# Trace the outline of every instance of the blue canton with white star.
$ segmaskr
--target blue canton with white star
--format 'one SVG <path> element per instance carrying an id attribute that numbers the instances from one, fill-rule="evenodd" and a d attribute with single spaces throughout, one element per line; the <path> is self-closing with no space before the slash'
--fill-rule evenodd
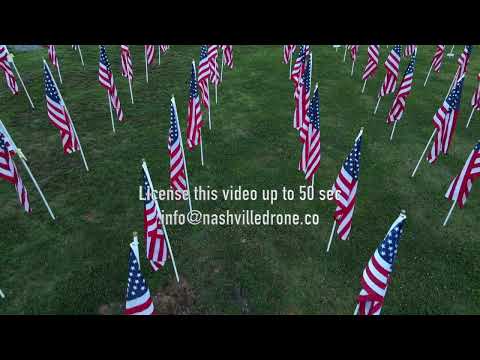
<path id="1" fill-rule="evenodd" d="M 346 159 L 343 166 L 344 168 L 349 174 L 353 179 L 358 180 L 359 176 L 360 164 L 361 146 L 362 136 L 360 136 L 360 138 L 356 141 L 354 146 L 352 150 Z"/>
<path id="2" fill-rule="evenodd" d="M 401 237 L 403 233 L 403 227 L 405 223 L 405 219 L 403 219 L 387 234 L 385 238 L 379 246 L 378 251 L 381 257 L 388 263 L 392 265 L 394 261 L 397 254 L 399 242 Z"/>
<path id="3" fill-rule="evenodd" d="M 133 300 L 142 296 L 148 291 L 148 286 L 146 281 L 140 271 L 138 262 L 136 257 L 132 249 L 130 249 L 129 260 L 128 264 L 129 270 L 127 292 L 127 301 Z"/>
<path id="4" fill-rule="evenodd" d="M 311 63 L 309 57 L 306 61 L 306 65 L 305 70 L 303 76 L 303 81 L 305 88 L 305 92 L 308 93 L 309 93 L 310 89 L 311 77 Z"/>
<path id="5" fill-rule="evenodd" d="M 5 152 L 8 152 L 7 145 L 5 139 L 5 135 L 2 133 L 0 133 L 0 149 Z"/>
<path id="6" fill-rule="evenodd" d="M 44 77 L 46 96 L 48 96 L 53 102 L 57 103 L 61 103 L 60 97 L 58 92 L 54 84 L 51 76 L 46 64 L 44 64 Z"/>
<path id="7" fill-rule="evenodd" d="M 207 58 L 208 54 L 208 46 L 206 45 L 201 45 L 200 52 L 200 61 L 201 61 Z"/>
<path id="8" fill-rule="evenodd" d="M 458 110 L 460 106 L 460 103 L 463 86 L 464 81 L 465 77 L 464 77 L 459 81 L 458 81 L 456 85 L 452 90 L 448 96 L 446 101 L 450 108 L 450 110 Z"/>
<path id="9" fill-rule="evenodd" d="M 319 130 L 320 126 L 319 99 L 319 95 L 318 88 L 315 89 L 314 95 L 310 103 L 308 114 L 309 119 L 314 129 Z"/>
<path id="10" fill-rule="evenodd" d="M 111 66 L 107 57 L 106 51 L 104 46 L 102 44 L 100 47 L 100 63 L 106 67 L 108 71 L 111 71 Z"/>
<path id="11" fill-rule="evenodd" d="M 399 57 L 401 57 L 401 47 L 402 49 L 401 45 L 394 45 L 392 50 L 396 52 Z"/>
<path id="12" fill-rule="evenodd" d="M 478 143 L 477 144 L 474 149 L 476 151 L 480 151 L 480 142 Z"/>
<path id="13" fill-rule="evenodd" d="M 178 139 L 179 135 L 177 123 L 177 119 L 175 114 L 175 110 L 173 104 L 173 102 L 170 107 L 170 129 L 169 133 L 170 141 L 173 145 Z"/>
<path id="14" fill-rule="evenodd" d="M 411 74 L 413 73 L 415 69 L 416 60 L 416 56 L 414 53 L 414 56 L 413 54 L 405 72 L 405 75 Z"/>
<path id="15" fill-rule="evenodd" d="M 192 65 L 191 73 L 190 88 L 189 95 L 190 99 L 195 99 L 198 95 L 198 91 L 197 82 L 195 74 L 195 69 L 193 63 Z"/>

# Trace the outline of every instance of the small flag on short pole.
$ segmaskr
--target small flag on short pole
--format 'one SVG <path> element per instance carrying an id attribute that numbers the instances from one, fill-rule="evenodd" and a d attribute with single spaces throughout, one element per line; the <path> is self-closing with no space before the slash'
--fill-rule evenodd
<path id="1" fill-rule="evenodd" d="M 379 59 L 379 45 L 369 45 L 369 46 L 367 50 L 368 56 L 368 60 L 363 73 L 362 75 L 362 79 L 364 82 L 361 93 L 364 93 L 365 88 L 367 81 L 367 80 L 372 78 L 376 75 L 378 67 Z"/>
<path id="2" fill-rule="evenodd" d="M 395 90 L 399 72 L 399 68 L 401 56 L 401 45 L 395 45 L 390 52 L 384 64 L 386 71 L 386 75 L 383 82 L 379 92 L 376 106 L 374 112 L 376 114 L 381 98 L 391 93 Z"/>

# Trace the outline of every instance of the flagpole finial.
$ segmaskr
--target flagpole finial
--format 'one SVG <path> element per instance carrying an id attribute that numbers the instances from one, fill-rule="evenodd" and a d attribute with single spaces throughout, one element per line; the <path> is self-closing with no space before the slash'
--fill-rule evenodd
<path id="1" fill-rule="evenodd" d="M 133 237 L 137 237 L 138 235 L 138 234 L 135 230 L 133 233 Z"/>
<path id="2" fill-rule="evenodd" d="M 402 215 L 406 216 L 406 210 L 402 209 L 401 212 Z"/>
<path id="3" fill-rule="evenodd" d="M 146 162 L 144 158 L 143 157 L 141 161 L 143 165 L 144 162 L 145 164 Z"/>

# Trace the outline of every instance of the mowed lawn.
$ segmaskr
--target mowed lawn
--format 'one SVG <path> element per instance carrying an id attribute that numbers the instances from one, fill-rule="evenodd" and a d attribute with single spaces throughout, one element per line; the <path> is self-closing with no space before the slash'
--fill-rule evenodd
<path id="1" fill-rule="evenodd" d="M 91 171 L 86 173 L 79 153 L 64 156 L 58 131 L 48 122 L 43 85 L 42 58 L 48 58 L 46 49 L 16 53 L 15 61 L 37 108 L 32 112 L 22 89 L 18 97 L 11 96 L 2 78 L 0 89 L 0 116 L 17 144 L 22 149 L 58 220 L 52 221 L 21 162 L 15 160 L 30 195 L 33 212 L 28 216 L 20 206 L 13 186 L 0 180 L 0 287 L 7 297 L 0 300 L 0 314 L 98 314 L 102 305 L 112 306 L 116 314 L 125 299 L 128 253 L 133 231 L 139 231 L 143 272 L 154 294 L 167 297 L 170 305 L 163 312 L 202 314 L 353 314 L 360 287 L 360 278 L 364 267 L 402 208 L 408 217 L 382 314 L 480 314 L 480 274 L 477 263 L 480 252 L 480 184 L 475 184 L 464 210 L 456 208 L 446 228 L 441 225 L 452 203 L 443 197 L 453 176 L 459 172 L 480 135 L 480 117 L 477 113 L 468 129 L 464 128 L 471 110 L 470 101 L 480 70 L 480 52 L 474 47 L 463 93 L 461 114 L 450 154 L 432 166 L 423 161 L 415 178 L 409 177 L 433 130 L 432 117 L 444 99 L 457 66 L 456 61 L 464 45 L 455 46 L 455 58 L 445 58 L 440 74 L 432 73 L 427 86 L 423 85 L 436 45 L 419 46 L 413 89 L 392 143 L 385 119 L 394 95 L 382 99 L 377 114 L 373 117 L 376 95 L 386 73 L 383 64 L 390 49 L 381 46 L 379 71 L 361 95 L 361 75 L 367 59 L 367 45 L 361 45 L 353 79 L 350 56 L 343 64 L 343 48 L 336 52 L 331 45 L 312 45 L 314 59 L 312 89 L 318 80 L 320 94 L 322 161 L 315 180 L 315 190 L 330 189 L 360 127 L 365 127 L 357 201 L 350 240 L 343 242 L 335 239 L 329 254 L 325 253 L 335 205 L 328 201 L 277 201 L 273 206 L 263 201 L 193 201 L 194 208 L 206 213 L 248 210 L 320 215 L 319 226 L 169 226 L 168 231 L 185 294 L 178 296 L 171 262 L 155 274 L 145 260 L 143 237 L 143 204 L 138 198 L 142 158 L 146 158 L 155 187 L 166 189 L 169 183 L 169 161 L 167 149 L 170 95 L 175 94 L 183 134 L 185 134 L 188 87 L 192 57 L 198 62 L 200 46 L 172 46 L 160 63 L 150 67 L 148 84 L 145 80 L 144 45 L 131 45 L 134 72 L 133 90 L 136 104 L 131 105 L 127 80 L 120 75 L 120 45 L 107 46 L 125 116 L 125 122 L 116 124 L 116 135 L 112 131 L 105 90 L 98 84 L 98 45 L 82 45 L 85 69 L 70 45 L 58 45 L 57 50 L 63 81 L 61 91 L 76 127 Z M 224 69 L 223 82 L 218 90 L 218 105 L 212 104 L 212 130 L 203 129 L 205 167 L 201 166 L 199 149 L 186 154 L 191 187 L 201 185 L 220 190 L 234 185 L 252 189 L 294 189 L 298 199 L 298 187 L 306 183 L 297 167 L 301 149 L 297 132 L 292 128 L 293 86 L 288 77 L 288 65 L 283 64 L 282 45 L 260 46 L 234 46 L 234 70 Z M 159 204 L 167 213 L 176 210 L 187 213 L 187 203 L 180 201 L 164 201 Z M 402 57 L 400 72 L 402 77 L 409 60 Z"/>

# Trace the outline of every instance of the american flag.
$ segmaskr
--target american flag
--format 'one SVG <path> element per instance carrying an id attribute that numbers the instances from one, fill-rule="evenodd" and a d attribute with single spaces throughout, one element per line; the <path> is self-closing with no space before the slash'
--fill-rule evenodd
<path id="1" fill-rule="evenodd" d="M 351 58 L 354 63 L 356 61 L 359 47 L 359 45 L 349 45 L 350 53 Z"/>
<path id="2" fill-rule="evenodd" d="M 161 53 L 165 54 L 169 48 L 171 46 L 169 45 L 159 45 L 159 46 Z"/>
<path id="3" fill-rule="evenodd" d="M 212 84 L 217 85 L 218 85 L 220 79 L 220 75 L 219 73 L 217 60 L 218 54 L 218 45 L 209 45 L 208 50 L 208 59 L 210 70 L 210 80 Z"/>
<path id="4" fill-rule="evenodd" d="M 364 270 L 361 280 L 361 290 L 358 299 L 356 315 L 380 315 L 383 306 L 386 293 L 388 286 L 391 281 L 391 274 L 394 268 L 394 264 L 397 255 L 399 242 L 403 232 L 403 228 L 407 217 L 401 213 L 391 226 L 386 236 L 375 251 Z"/>
<path id="5" fill-rule="evenodd" d="M 432 60 L 432 66 L 434 71 L 438 73 L 440 70 L 443 60 L 445 53 L 445 45 L 437 45 L 437 47 L 434 56 Z"/>
<path id="6" fill-rule="evenodd" d="M 155 45 L 145 45 L 145 52 L 147 64 L 150 65 L 152 64 L 154 59 L 155 53 Z"/>
<path id="7" fill-rule="evenodd" d="M 466 202 L 468 196 L 471 190 L 473 182 L 476 178 L 480 176 L 480 142 L 476 144 L 476 145 L 470 154 L 462 170 L 459 175 L 455 177 L 445 195 L 449 200 L 456 201 L 460 208 L 463 208 Z"/>
<path id="8" fill-rule="evenodd" d="M 72 122 L 65 105 L 62 99 L 61 99 L 59 91 L 54 82 L 51 74 L 46 63 L 44 63 L 44 82 L 48 116 L 52 125 L 56 127 L 60 132 L 64 153 L 67 154 L 80 150 L 79 144 L 73 126 Z"/>
<path id="9" fill-rule="evenodd" d="M 48 45 L 48 55 L 51 62 L 54 66 L 54 67 L 58 67 L 58 59 L 56 53 L 55 46 L 53 45 Z"/>
<path id="10" fill-rule="evenodd" d="M 414 54 L 417 47 L 416 45 L 405 45 L 404 54 L 405 57 L 409 57 L 413 55 Z"/>
<path id="11" fill-rule="evenodd" d="M 192 63 L 191 73 L 191 77 L 189 89 L 189 95 L 187 115 L 187 145 L 189 150 L 193 150 L 196 146 L 200 144 L 202 140 L 201 137 L 201 127 L 205 124 L 202 120 L 202 112 L 200 106 L 200 102 L 194 64 Z"/>
<path id="12" fill-rule="evenodd" d="M 139 261 L 132 248 L 130 248 L 128 266 L 128 279 L 126 295 L 126 305 L 124 313 L 126 315 L 150 315 L 154 314 L 154 308 L 148 285 L 140 270 Z M 133 246 L 137 246 L 138 249 L 138 245 L 130 245 Z"/>
<path id="13" fill-rule="evenodd" d="M 14 185 L 17 192 L 20 203 L 23 207 L 26 212 L 31 212 L 28 193 L 19 174 L 15 164 L 13 160 L 16 150 L 13 144 L 11 144 L 8 138 L 4 133 L 0 131 L 0 178 L 2 178 L 13 185 Z"/>
<path id="14" fill-rule="evenodd" d="M 475 90 L 471 100 L 471 106 L 476 110 L 480 110 L 480 72 L 477 76 L 478 85 L 477 86 L 476 90 Z"/>
<path id="15" fill-rule="evenodd" d="M 399 72 L 399 67 L 401 55 L 401 45 L 394 45 L 384 64 L 387 72 L 383 83 L 378 96 L 382 96 L 382 97 L 391 93 L 395 90 L 397 80 Z"/>
<path id="16" fill-rule="evenodd" d="M 184 155 L 181 143 L 182 139 L 179 130 L 175 106 L 172 98 L 170 109 L 170 125 L 168 141 L 168 146 L 170 161 L 170 184 L 171 188 L 182 192 L 187 189 L 185 169 L 185 162 Z"/>
<path id="17" fill-rule="evenodd" d="M 200 89 L 201 99 L 203 105 L 207 110 L 210 106 L 209 95 L 209 88 L 208 83 L 210 75 L 210 67 L 208 59 L 208 45 L 202 45 L 200 51 L 200 58 L 198 68 L 198 85 Z"/>
<path id="18" fill-rule="evenodd" d="M 306 68 L 300 80 L 299 84 L 295 90 L 294 97 L 295 106 L 293 122 L 293 127 L 300 131 L 300 138 L 303 143 L 306 141 L 308 130 L 308 125 L 307 112 L 309 108 L 310 96 L 311 79 L 312 71 L 312 65 L 309 57 L 306 61 Z M 305 165 L 300 168 L 303 170 L 305 170 L 306 163 L 303 164 Z"/>
<path id="19" fill-rule="evenodd" d="M 465 76 L 458 81 L 434 116 L 432 121 L 434 126 L 437 130 L 432 148 L 427 158 L 430 163 L 434 163 L 438 158 L 441 153 L 446 155 L 455 131 L 458 117 L 459 116 L 462 90 Z"/>
<path id="20" fill-rule="evenodd" d="M 283 58 L 285 64 L 288 64 L 292 57 L 296 47 L 296 45 L 284 45 Z"/>
<path id="21" fill-rule="evenodd" d="M 473 46 L 471 45 L 466 45 L 463 52 L 458 59 L 457 64 L 458 62 L 458 67 L 455 76 L 454 81 L 456 82 L 457 80 L 462 78 L 467 73 L 467 69 L 471 54 L 471 53 Z"/>
<path id="22" fill-rule="evenodd" d="M 413 82 L 413 77 L 415 68 L 416 58 L 415 53 L 411 58 L 406 70 L 402 81 L 397 92 L 395 99 L 389 112 L 387 116 L 387 123 L 390 124 L 401 119 L 406 105 L 406 100 L 410 93 L 412 88 Z"/>
<path id="23" fill-rule="evenodd" d="M 8 58 L 9 53 L 7 48 L 6 45 L 0 45 L 0 67 L 4 72 L 6 79 L 7 85 L 10 90 L 12 94 L 17 95 L 19 92 L 18 87 L 15 76 L 10 65 L 10 62 Z"/>
<path id="24" fill-rule="evenodd" d="M 233 45 L 222 45 L 223 56 L 223 60 L 226 65 L 231 69 L 233 69 L 233 64 L 234 66 L 233 59 Z"/>
<path id="25" fill-rule="evenodd" d="M 356 196 L 359 177 L 362 133 L 360 135 L 355 141 L 353 148 L 345 160 L 334 185 L 332 187 L 333 192 L 338 190 L 338 196 L 335 196 L 336 209 L 334 215 L 335 220 L 339 226 L 337 232 L 341 240 L 347 240 L 348 237 L 351 230 L 352 220 L 354 210 L 356 201 Z"/>
<path id="26" fill-rule="evenodd" d="M 129 81 L 133 79 L 133 71 L 131 55 L 128 45 L 121 45 L 121 60 L 122 76 L 126 77 Z"/>
<path id="27" fill-rule="evenodd" d="M 161 215 L 157 210 L 152 190 L 149 185 L 148 179 L 144 169 L 142 167 L 143 194 L 144 204 L 144 236 L 146 244 L 146 256 L 150 263 L 154 271 L 156 271 L 165 264 L 167 257 L 167 246 L 165 237 L 162 226 Z"/>
<path id="28" fill-rule="evenodd" d="M 294 82 L 294 87 L 297 88 L 299 82 L 304 73 L 306 60 L 310 53 L 310 50 L 309 45 L 301 45 L 300 50 L 292 70 L 290 79 Z"/>
<path id="29" fill-rule="evenodd" d="M 99 81 L 102 86 L 107 90 L 109 95 L 110 101 L 116 112 L 117 117 L 119 121 L 123 121 L 124 114 L 123 113 L 118 95 L 111 68 L 111 66 L 108 60 L 105 48 L 102 44 L 100 47 L 99 73 Z"/>
<path id="30" fill-rule="evenodd" d="M 369 45 L 367 52 L 368 52 L 368 61 L 362 76 L 362 80 L 364 81 L 375 76 L 378 67 L 379 59 L 379 45 Z"/>
<path id="31" fill-rule="evenodd" d="M 304 146 L 308 152 L 306 156 L 307 160 L 306 173 L 306 180 L 311 181 L 320 164 L 321 154 L 320 131 L 320 114 L 319 107 L 320 103 L 319 98 L 318 84 L 317 84 L 310 104 L 308 113 L 307 113 L 309 125 L 307 140 Z"/>

